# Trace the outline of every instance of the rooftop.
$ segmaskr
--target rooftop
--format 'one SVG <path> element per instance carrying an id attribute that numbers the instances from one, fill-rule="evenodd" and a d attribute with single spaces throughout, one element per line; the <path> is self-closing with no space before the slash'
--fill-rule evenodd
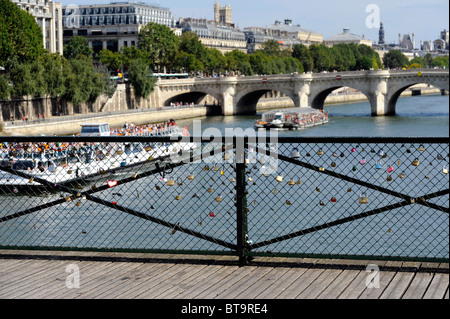
<path id="1" fill-rule="evenodd" d="M 335 42 L 352 41 L 356 41 L 367 40 L 364 36 L 360 36 L 352 33 L 350 33 L 350 29 L 346 28 L 344 28 L 342 33 L 335 35 L 330 37 L 325 40 L 327 42 Z"/>

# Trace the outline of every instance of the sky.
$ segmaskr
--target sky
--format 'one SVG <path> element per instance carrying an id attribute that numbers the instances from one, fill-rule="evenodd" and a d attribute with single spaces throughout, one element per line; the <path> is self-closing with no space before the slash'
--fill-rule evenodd
<path id="1" fill-rule="evenodd" d="M 312 1 L 290 0 L 218 0 L 221 5 L 230 4 L 233 12 L 233 22 L 242 29 L 249 26 L 262 27 L 273 24 L 277 20 L 291 19 L 295 25 L 299 24 L 302 28 L 314 31 L 323 35 L 325 39 L 336 34 L 341 33 L 344 28 L 349 28 L 350 32 L 361 36 L 365 35 L 369 40 L 378 41 L 379 21 L 383 22 L 385 30 L 387 43 L 398 43 L 398 34 L 410 34 L 415 33 L 417 47 L 421 40 L 427 41 L 439 38 L 441 31 L 449 29 L 449 0 L 362 0 L 320 0 Z M 158 4 L 171 10 L 175 18 L 186 17 L 213 19 L 214 15 L 213 7 L 215 0 L 138 0 L 150 4 Z M 65 5 L 74 4 L 92 4 L 91 0 L 57 0 Z M 101 4 L 128 0 L 96 0 L 95 4 Z"/>

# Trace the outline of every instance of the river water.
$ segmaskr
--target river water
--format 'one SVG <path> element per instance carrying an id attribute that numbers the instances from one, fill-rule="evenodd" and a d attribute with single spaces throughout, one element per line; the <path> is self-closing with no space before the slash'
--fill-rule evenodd
<path id="1" fill-rule="evenodd" d="M 23 246 L 121 249 L 164 250 L 229 251 L 220 245 L 179 231 L 171 231 L 169 227 L 93 202 L 80 199 L 41 209 L 30 214 L 0 222 L 0 246 Z M 249 240 L 256 243 L 396 203 L 402 200 L 395 196 L 360 186 L 281 161 L 277 174 L 284 175 L 283 183 L 276 182 L 275 176 L 264 177 L 258 167 L 249 167 L 248 194 L 247 199 Z M 231 180 L 235 175 L 233 166 L 220 163 L 218 168 L 206 170 L 205 163 L 178 168 L 166 177 L 176 180 L 175 186 L 169 187 L 156 176 L 151 176 L 94 194 L 100 199 L 147 215 L 232 244 L 236 242 L 235 184 Z M 309 254 L 424 257 L 448 258 L 449 234 L 449 215 L 420 205 L 408 205 L 384 213 L 259 248 L 257 252 L 283 252 Z M 337 162 L 334 172 L 410 196 L 420 196 L 448 188 L 448 175 L 442 174 L 442 165 L 448 165 L 448 145 L 439 145 L 437 149 L 428 148 L 425 152 L 417 153 L 417 145 L 406 145 L 413 150 L 409 155 L 403 146 L 397 145 L 384 149 L 389 155 L 381 171 L 373 168 L 378 155 L 368 151 L 372 148 L 377 150 L 381 145 L 361 145 L 353 154 L 346 145 L 341 145 L 338 154 L 345 153 L 345 158 L 333 158 L 334 145 L 319 145 L 306 145 L 313 156 L 301 158 L 305 162 L 330 169 L 331 160 Z M 399 98 L 396 117 L 371 117 L 369 102 L 326 106 L 330 120 L 327 125 L 296 131 L 280 131 L 278 136 L 403 137 L 449 137 L 449 97 L 439 95 Z M 67 194 L 19 196 L 9 195 L 1 196 L 0 217 L 5 216 L 58 200 Z M 202 130 L 214 128 L 225 134 L 226 128 L 252 128 L 255 120 L 259 118 L 259 114 L 251 116 L 237 116 L 200 118 Z M 430 200 L 433 204 L 448 207 L 448 195 Z M 386 170 L 392 164 L 395 168 L 393 182 L 386 182 Z M 358 198 L 364 191 L 370 199 L 369 205 L 358 205 Z M 181 127 L 186 126 L 192 132 L 194 124 L 192 119 L 177 122 Z M 417 168 L 410 164 L 414 156 L 421 156 L 421 166 Z M 324 147 L 325 156 L 316 156 L 317 147 Z M 121 180 L 121 176 L 107 176 L 98 186 L 114 178 Z M 284 145 L 280 153 L 289 153 L 291 145 Z M 293 186 L 287 185 L 290 179 L 302 182 Z M 367 158 L 367 165 L 358 165 L 363 156 Z M 437 162 L 436 155 L 441 155 L 446 158 Z M 191 174 L 196 176 L 192 182 L 187 177 Z M 403 179 L 397 177 L 400 172 L 406 175 Z"/>
<path id="2" fill-rule="evenodd" d="M 335 136 L 342 137 L 449 137 L 449 96 L 433 95 L 418 96 L 401 98 L 397 102 L 396 116 L 382 117 L 372 117 L 370 111 L 370 104 L 366 102 L 347 104 L 329 105 L 324 108 L 325 112 L 329 110 L 329 124 L 299 131 L 279 131 L 278 136 L 319 137 Z M 255 120 L 260 118 L 261 112 L 256 115 L 248 116 L 207 117 L 195 119 L 201 121 L 201 129 L 216 128 L 225 134 L 225 128 L 241 129 L 252 128 Z M 191 133 L 194 127 L 193 120 L 176 121 L 181 126 L 187 126 Z"/>

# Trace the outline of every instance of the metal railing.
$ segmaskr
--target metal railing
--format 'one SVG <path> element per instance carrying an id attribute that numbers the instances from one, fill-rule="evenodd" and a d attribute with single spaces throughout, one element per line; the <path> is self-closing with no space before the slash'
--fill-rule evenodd
<path id="1" fill-rule="evenodd" d="M 242 266 L 253 256 L 267 256 L 434 261 L 449 262 L 449 144 L 446 138 L 280 138 L 276 141 L 256 141 L 238 138 L 172 140 L 168 138 L 132 137 L 83 138 L 79 137 L 2 137 L 3 158 L 0 168 L 0 249 L 70 250 L 148 252 L 237 255 Z"/>

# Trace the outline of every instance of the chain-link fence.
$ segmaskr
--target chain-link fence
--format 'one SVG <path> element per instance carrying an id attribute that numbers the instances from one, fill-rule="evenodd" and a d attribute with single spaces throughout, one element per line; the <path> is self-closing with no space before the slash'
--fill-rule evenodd
<path id="1" fill-rule="evenodd" d="M 396 139 L 376 138 L 281 138 L 262 142 L 238 139 L 181 139 L 174 141 L 169 138 L 119 137 L 98 138 L 60 137 L 19 138 L 3 137 L 1 147 L 0 186 L 0 249 L 91 250 L 238 255 L 243 265 L 248 256 L 280 256 L 449 261 L 449 144 L 447 139 L 411 138 Z"/>

